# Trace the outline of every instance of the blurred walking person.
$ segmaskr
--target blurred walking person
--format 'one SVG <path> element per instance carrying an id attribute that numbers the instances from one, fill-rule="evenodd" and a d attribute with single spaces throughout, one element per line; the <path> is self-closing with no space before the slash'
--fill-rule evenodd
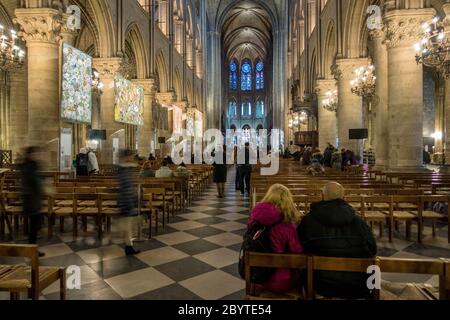
<path id="1" fill-rule="evenodd" d="M 38 233 L 41 226 L 42 214 L 41 216 L 42 204 L 42 198 L 44 194 L 43 180 L 39 173 L 40 147 L 27 147 L 25 154 L 25 158 L 21 168 L 22 180 L 23 211 L 26 218 L 29 219 L 29 244 L 37 244 Z M 39 252 L 39 257 L 43 257 L 45 254 Z"/>

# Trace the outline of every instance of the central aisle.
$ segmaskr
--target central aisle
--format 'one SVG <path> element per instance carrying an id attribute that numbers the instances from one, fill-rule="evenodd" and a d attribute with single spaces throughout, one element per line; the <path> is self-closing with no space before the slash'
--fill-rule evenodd
<path id="1" fill-rule="evenodd" d="M 115 239 L 107 240 L 100 244 L 85 238 L 75 242 L 59 243 L 42 247 L 42 251 L 47 253 L 47 258 L 41 260 L 42 265 L 81 265 L 82 277 L 82 290 L 68 290 L 68 299 L 155 299 L 174 300 L 205 299 L 243 299 L 245 283 L 238 275 L 238 262 L 239 252 L 248 217 L 248 201 L 244 199 L 235 191 L 234 170 L 230 170 L 225 199 L 217 199 L 215 185 L 211 184 L 201 197 L 196 199 L 190 208 L 183 213 L 172 219 L 170 224 L 153 239 L 136 245 L 142 252 L 134 257 L 126 257 L 123 253 L 123 244 Z M 57 286 L 43 293 L 45 299 L 58 299 Z"/>

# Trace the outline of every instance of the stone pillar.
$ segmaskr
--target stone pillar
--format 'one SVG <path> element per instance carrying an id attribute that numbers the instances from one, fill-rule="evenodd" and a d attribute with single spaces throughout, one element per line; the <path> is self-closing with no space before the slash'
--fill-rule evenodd
<path id="1" fill-rule="evenodd" d="M 118 137 L 119 141 L 119 149 L 125 148 L 125 128 L 124 124 L 115 121 L 114 104 L 115 104 L 114 83 L 114 79 L 115 75 L 120 73 L 123 66 L 123 58 L 98 58 L 94 60 L 94 67 L 97 69 L 104 84 L 103 94 L 101 98 L 100 115 L 100 120 L 101 128 L 107 130 L 107 140 L 101 142 L 100 151 L 100 163 L 106 165 L 113 164 L 113 140 Z"/>
<path id="2" fill-rule="evenodd" d="M 388 121 L 388 60 L 387 49 L 383 42 L 384 40 L 384 32 L 380 30 L 373 30 L 370 33 L 375 71 L 375 76 L 377 77 L 376 88 L 376 95 L 372 103 L 372 132 L 373 146 L 376 158 L 376 168 L 382 170 L 388 168 L 389 156 Z"/>
<path id="3" fill-rule="evenodd" d="M 59 46 L 62 21 L 58 11 L 53 9 L 45 8 L 28 8 L 26 9 L 17 9 L 15 12 L 16 17 L 15 22 L 21 26 L 21 34 L 26 41 L 27 46 L 28 98 L 28 145 L 36 145 L 44 147 L 46 154 L 45 158 L 50 169 L 56 169 L 58 166 L 60 127 L 59 88 Z"/>
<path id="4" fill-rule="evenodd" d="M 337 81 L 338 91 L 338 102 L 337 121 L 339 144 L 339 148 L 343 148 L 354 151 L 356 155 L 363 156 L 363 141 L 353 140 L 349 140 L 349 129 L 359 129 L 364 128 L 363 107 L 362 98 L 351 92 L 351 86 L 350 82 L 355 76 L 354 71 L 359 67 L 368 65 L 368 59 L 364 58 L 365 59 L 338 59 L 333 67 L 333 73 Z"/>
<path id="5" fill-rule="evenodd" d="M 445 102 L 444 105 L 445 123 L 445 127 L 446 129 L 444 134 L 445 144 L 445 161 L 446 165 L 450 165 L 450 79 L 446 79 L 445 84 L 445 94 L 444 98 Z"/>
<path id="6" fill-rule="evenodd" d="M 155 84 L 153 79 L 140 79 L 138 80 L 134 80 L 133 82 L 144 87 L 144 126 L 139 127 L 138 142 L 138 151 L 141 156 L 148 157 L 151 151 L 152 131 L 153 111 L 152 109 L 153 105 L 153 101 L 155 97 Z"/>
<path id="7" fill-rule="evenodd" d="M 10 146 L 13 152 L 13 159 L 16 159 L 17 156 L 22 153 L 24 147 L 26 147 L 28 135 L 28 126 L 29 117 L 28 119 L 27 86 L 27 69 L 25 66 L 11 73 L 10 78 L 10 92 L 11 114 L 10 131 L 11 135 Z"/>
<path id="8" fill-rule="evenodd" d="M 411 170 L 423 168 L 423 66 L 416 64 L 414 58 L 416 53 L 413 45 L 420 40 L 421 35 L 419 31 L 423 23 L 433 18 L 434 9 L 416 9 L 414 10 L 398 10 L 387 12 L 385 16 L 386 42 L 388 48 L 389 120 L 389 168 L 393 170 Z"/>
<path id="9" fill-rule="evenodd" d="M 332 112 L 327 110 L 323 107 L 323 100 L 327 98 L 326 93 L 331 90 L 331 91 L 336 90 L 336 80 L 317 80 L 316 90 L 318 97 L 318 116 L 319 148 L 322 152 L 327 147 L 327 143 L 336 144 L 337 136 L 337 116 L 336 112 Z"/>

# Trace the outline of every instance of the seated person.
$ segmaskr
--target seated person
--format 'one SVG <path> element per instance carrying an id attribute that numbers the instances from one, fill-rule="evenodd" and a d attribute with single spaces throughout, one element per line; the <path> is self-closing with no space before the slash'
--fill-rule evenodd
<path id="1" fill-rule="evenodd" d="M 327 184 L 323 190 L 323 202 L 312 204 L 310 213 L 304 217 L 297 230 L 300 242 L 304 249 L 304 253 L 318 256 L 352 258 L 371 258 L 377 255 L 377 245 L 370 227 L 357 214 L 354 210 L 344 199 L 344 189 L 340 184 L 333 182 Z M 368 274 L 344 272 L 320 271 L 315 274 L 315 289 L 316 293 L 327 298 L 357 299 L 362 298 L 369 298 L 370 293 L 367 287 Z"/>
<path id="2" fill-rule="evenodd" d="M 148 160 L 150 161 L 154 161 L 157 160 L 155 156 L 154 157 L 153 153 L 150 153 Z"/>
<path id="3" fill-rule="evenodd" d="M 321 163 L 316 160 L 313 160 L 312 164 L 306 169 L 306 173 L 311 174 L 314 176 L 323 174 L 325 173 L 325 169 Z"/>
<path id="4" fill-rule="evenodd" d="M 152 169 L 152 162 L 150 161 L 146 161 L 143 166 L 140 172 L 140 177 L 144 178 L 151 177 L 155 177 L 155 170 Z"/>
<path id="5" fill-rule="evenodd" d="M 270 232 L 270 236 L 273 253 L 302 253 L 302 248 L 297 237 L 296 228 L 296 224 L 300 219 L 300 214 L 295 207 L 292 195 L 288 188 L 280 184 L 276 184 L 271 187 L 262 201 L 252 210 L 249 222 L 249 227 L 256 223 L 266 226 L 272 226 Z M 288 269 L 279 269 L 267 283 L 258 286 L 258 289 L 267 290 L 271 292 L 280 294 L 285 293 L 291 290 L 299 279 L 298 275 L 295 271 Z"/>
<path id="6" fill-rule="evenodd" d="M 173 171 L 169 168 L 169 164 L 166 159 L 165 159 L 162 164 L 161 168 L 160 169 L 156 171 L 155 176 L 157 178 L 172 178 L 173 176 Z"/>
<path id="7" fill-rule="evenodd" d="M 191 174 L 191 171 L 187 169 L 186 165 L 183 162 L 181 165 L 177 167 L 177 168 L 173 173 L 173 175 L 174 177 L 189 178 Z"/>

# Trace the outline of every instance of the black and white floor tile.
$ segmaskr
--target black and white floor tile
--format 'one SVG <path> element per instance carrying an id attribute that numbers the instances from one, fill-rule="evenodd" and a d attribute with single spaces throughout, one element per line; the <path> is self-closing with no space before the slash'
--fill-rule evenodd
<path id="1" fill-rule="evenodd" d="M 238 300 L 244 298 L 244 282 L 238 275 L 238 261 L 239 251 L 249 214 L 248 209 L 250 203 L 235 190 L 234 180 L 231 176 L 226 186 L 226 199 L 217 199 L 214 185 L 210 186 L 189 208 L 175 218 L 151 240 L 135 243 L 141 253 L 133 257 L 125 257 L 123 241 L 113 231 L 112 236 L 101 241 L 97 240 L 93 229 L 74 240 L 70 233 L 61 234 L 48 241 L 43 237 L 40 241 L 41 249 L 47 256 L 41 260 L 41 264 L 47 266 L 80 266 L 82 278 L 81 290 L 68 290 L 68 299 L 85 300 L 112 300 L 117 299 L 186 300 L 213 299 Z M 433 239 L 430 228 L 426 227 L 424 244 L 420 245 L 404 239 L 401 234 L 396 235 L 395 241 L 390 243 L 384 238 L 379 241 L 379 255 L 406 258 L 450 258 L 450 246 L 447 242 L 447 227 L 443 225 L 438 227 L 438 237 Z M 384 278 L 389 281 L 437 283 L 435 277 L 402 276 L 385 274 Z M 42 299 L 58 300 L 58 285 L 55 284 L 43 292 Z M 0 299 L 6 299 L 8 295 L 0 295 Z"/>

